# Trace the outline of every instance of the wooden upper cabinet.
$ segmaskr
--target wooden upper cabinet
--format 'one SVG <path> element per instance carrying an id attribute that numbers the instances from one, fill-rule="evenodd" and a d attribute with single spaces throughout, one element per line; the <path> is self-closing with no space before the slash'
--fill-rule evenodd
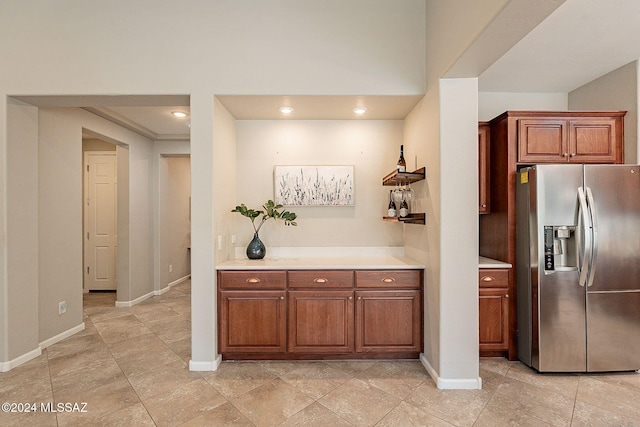
<path id="1" fill-rule="evenodd" d="M 480 122 L 478 128 L 478 179 L 479 191 L 478 195 L 479 209 L 479 214 L 486 214 L 490 213 L 490 196 L 489 187 L 490 183 L 489 174 L 490 163 L 489 150 L 490 138 L 489 136 L 490 128 L 487 122 Z"/>
<path id="2" fill-rule="evenodd" d="M 622 144 L 617 143 L 618 140 L 623 141 L 618 135 L 618 128 L 622 129 L 614 118 L 601 118 L 603 119 L 577 120 L 569 120 L 569 144 L 570 150 L 569 155 L 572 161 L 580 163 L 616 163 L 617 158 L 622 156 Z"/>
<path id="3" fill-rule="evenodd" d="M 520 119 L 518 122 L 518 160 L 520 163 L 565 162 L 568 160 L 568 149 L 566 125 L 566 121 L 562 120 L 538 119 Z"/>
<path id="4" fill-rule="evenodd" d="M 545 163 L 623 163 L 623 119 L 625 112 L 587 112 L 539 113 L 532 117 L 533 113 L 522 113 L 526 117 L 517 118 L 517 134 L 518 162 L 526 164 Z"/>

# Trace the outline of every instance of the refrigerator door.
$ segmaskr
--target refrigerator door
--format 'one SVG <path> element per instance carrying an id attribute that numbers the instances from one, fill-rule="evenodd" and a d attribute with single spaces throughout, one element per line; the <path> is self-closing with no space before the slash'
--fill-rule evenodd
<path id="1" fill-rule="evenodd" d="M 593 263 L 588 281 L 588 292 L 640 290 L 640 167 L 636 165 L 585 165 L 585 187 L 587 191 L 594 221 L 593 228 L 594 250 Z"/>
<path id="2" fill-rule="evenodd" d="M 636 165 L 585 165 L 585 187 L 591 195 L 589 202 L 594 220 L 593 225 L 593 259 L 587 282 L 587 371 L 640 370 L 640 167 Z"/>
<path id="3" fill-rule="evenodd" d="M 576 191 L 583 183 L 582 165 L 538 165 L 529 173 L 530 185 L 529 193 L 530 216 L 528 229 L 535 235 L 531 237 L 531 266 L 532 270 L 530 287 L 532 324 L 531 366 L 542 372 L 585 371 L 586 367 L 585 291 L 578 283 L 578 268 L 555 266 L 551 269 L 545 264 L 545 228 L 561 226 L 577 227 L 578 196 Z M 579 250 L 574 246 L 567 249 L 575 253 Z M 557 252 L 556 244 L 553 244 L 554 251 Z"/>

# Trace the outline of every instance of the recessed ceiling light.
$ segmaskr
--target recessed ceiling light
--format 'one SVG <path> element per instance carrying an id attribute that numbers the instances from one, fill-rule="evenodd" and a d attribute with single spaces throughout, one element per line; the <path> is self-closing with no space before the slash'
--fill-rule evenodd
<path id="1" fill-rule="evenodd" d="M 170 113 L 176 117 L 181 118 L 187 117 L 188 114 L 184 112 L 178 111 L 172 111 L 174 112 Z"/>
<path id="2" fill-rule="evenodd" d="M 362 115 L 367 112 L 367 108 L 363 106 L 358 106 L 353 108 L 353 111 L 355 114 Z"/>
<path id="3" fill-rule="evenodd" d="M 279 111 L 284 114 L 291 114 L 294 110 L 292 107 L 288 106 L 283 106 L 279 108 Z"/>

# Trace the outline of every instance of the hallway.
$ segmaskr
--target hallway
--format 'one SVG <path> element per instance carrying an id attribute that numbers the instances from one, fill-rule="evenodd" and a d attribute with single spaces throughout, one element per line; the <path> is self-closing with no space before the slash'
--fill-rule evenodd
<path id="1" fill-rule="evenodd" d="M 128 425 L 133 426 L 337 426 L 449 426 L 453 425 L 496 426 L 510 425 L 525 426 L 640 426 L 640 374 L 586 375 L 538 375 L 519 363 L 496 358 L 480 361 L 484 390 L 439 390 L 418 361 L 224 362 L 217 372 L 190 372 L 187 367 L 190 356 L 190 285 L 188 281 L 173 287 L 168 292 L 130 308 L 114 308 L 115 293 L 96 293 L 84 294 L 85 330 L 44 350 L 41 356 L 0 376 L 0 398 L 1 402 L 36 403 L 38 412 L 25 414 L 0 412 L 0 426 Z M 85 412 L 40 412 L 40 403 L 87 403 Z"/>

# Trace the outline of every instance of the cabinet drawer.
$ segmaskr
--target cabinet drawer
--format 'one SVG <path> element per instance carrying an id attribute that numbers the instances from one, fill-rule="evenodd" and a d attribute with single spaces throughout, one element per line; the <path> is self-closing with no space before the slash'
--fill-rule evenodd
<path id="1" fill-rule="evenodd" d="M 286 271 L 218 271 L 218 283 L 219 289 L 286 289 Z"/>
<path id="2" fill-rule="evenodd" d="M 289 271 L 288 279 L 289 287 L 292 288 L 352 288 L 354 279 L 353 278 L 354 272 L 350 270 L 297 270 L 293 271 Z"/>
<path id="3" fill-rule="evenodd" d="M 364 270 L 362 271 L 356 271 L 356 287 L 361 288 L 391 288 L 414 289 L 420 289 L 422 282 L 422 270 Z"/>
<path id="4" fill-rule="evenodd" d="M 509 269 L 479 269 L 479 287 L 484 288 L 495 288 L 508 287 L 508 281 Z"/>

